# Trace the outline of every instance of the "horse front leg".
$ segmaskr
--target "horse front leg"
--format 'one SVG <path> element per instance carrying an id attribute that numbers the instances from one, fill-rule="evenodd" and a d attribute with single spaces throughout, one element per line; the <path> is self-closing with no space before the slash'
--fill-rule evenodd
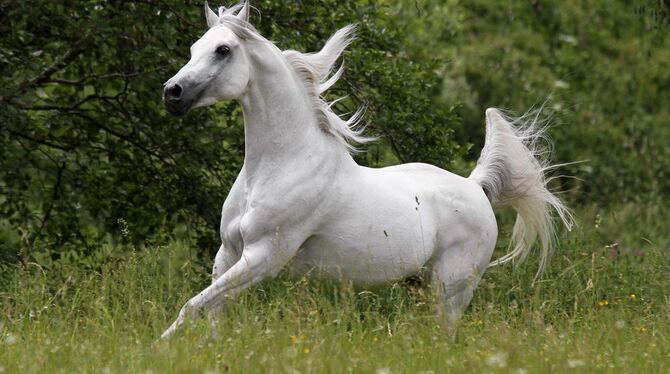
<path id="1" fill-rule="evenodd" d="M 222 243 L 215 257 L 212 272 L 212 284 L 230 269 L 235 263 L 239 261 L 241 257 L 241 253 L 234 250 L 233 248 L 227 247 Z M 213 336 L 216 336 L 219 316 L 223 315 L 223 304 L 218 307 L 214 307 L 208 311 L 207 316 L 210 322 Z"/>
<path id="2" fill-rule="evenodd" d="M 278 246 L 275 240 L 261 240 L 249 245 L 246 245 L 239 260 L 229 269 L 209 286 L 197 295 L 190 299 L 181 309 L 178 317 L 168 329 L 161 335 L 161 339 L 165 339 L 173 335 L 177 328 L 188 320 L 203 316 L 224 303 L 226 298 L 231 298 L 236 296 L 245 289 L 267 278 L 275 276 L 291 259 L 297 251 L 298 247 Z"/>
<path id="3" fill-rule="evenodd" d="M 213 283 L 224 274 L 236 263 L 240 260 L 240 253 L 231 248 L 226 248 L 222 243 L 216 255 L 214 260 L 214 264 L 212 270 L 212 283 Z"/>

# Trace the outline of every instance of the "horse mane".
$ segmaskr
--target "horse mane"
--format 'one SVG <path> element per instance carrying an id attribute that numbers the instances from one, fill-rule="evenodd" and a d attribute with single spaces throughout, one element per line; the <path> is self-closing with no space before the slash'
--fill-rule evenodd
<path id="1" fill-rule="evenodd" d="M 295 72 L 305 88 L 317 118 L 319 126 L 324 132 L 331 135 L 351 153 L 355 153 L 359 150 L 351 143 L 363 144 L 375 140 L 375 138 L 362 135 L 364 129 L 360 124 L 365 110 L 364 106 L 359 108 L 346 121 L 333 111 L 333 105 L 344 98 L 337 99 L 329 102 L 323 98 L 322 94 L 334 85 L 342 77 L 344 70 L 344 63 L 332 74 L 335 64 L 346 48 L 353 40 L 356 29 L 354 25 L 348 25 L 331 36 L 322 49 L 315 53 L 304 53 L 293 50 L 287 50 L 282 52 L 289 65 Z M 219 23 L 228 27 L 239 37 L 245 40 L 268 42 L 250 23 L 236 16 L 236 14 L 245 4 L 241 3 L 229 8 L 219 7 Z"/>
<path id="2" fill-rule="evenodd" d="M 375 139 L 361 135 L 364 129 L 360 124 L 366 108 L 361 107 L 346 121 L 332 110 L 334 104 L 343 98 L 329 102 L 324 99 L 322 94 L 334 85 L 341 77 L 344 71 L 344 64 L 343 62 L 334 74 L 332 72 L 336 62 L 346 48 L 354 39 L 355 25 L 348 25 L 331 36 L 322 49 L 315 53 L 304 53 L 293 50 L 283 51 L 284 56 L 303 84 L 311 101 L 317 116 L 320 128 L 325 132 L 333 136 L 353 154 L 358 151 L 352 143 L 364 144 Z"/>

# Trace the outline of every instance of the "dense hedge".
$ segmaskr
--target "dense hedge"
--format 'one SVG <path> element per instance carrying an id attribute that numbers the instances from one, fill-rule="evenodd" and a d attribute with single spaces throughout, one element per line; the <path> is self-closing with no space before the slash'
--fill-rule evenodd
<path id="1" fill-rule="evenodd" d="M 542 106 L 553 127 L 550 132 L 555 142 L 555 159 L 559 162 L 586 161 L 565 168 L 561 172 L 578 178 L 563 180 L 563 188 L 569 190 L 570 198 L 582 203 L 608 204 L 629 201 L 667 200 L 670 194 L 670 43 L 670 5 L 668 1 L 582 0 L 512 1 L 470 0 L 464 1 L 427 2 L 409 3 L 400 8 L 406 19 L 413 19 L 413 51 L 422 59 L 437 57 L 452 61 L 446 72 L 443 95 L 447 103 L 458 101 L 463 104 L 458 113 L 463 117 L 462 126 L 456 128 L 459 142 L 476 143 L 468 159 L 476 159 L 483 139 L 482 112 L 488 106 L 504 107 L 519 115 L 529 108 Z"/>
<path id="2" fill-rule="evenodd" d="M 2 2 L 0 14 L 0 240 L 0 258 L 11 261 L 75 251 L 85 255 L 104 242 L 128 241 L 137 244 L 166 235 L 197 237 L 203 250 L 215 250 L 220 207 L 243 161 L 243 129 L 238 106 L 231 103 L 194 111 L 182 119 L 168 116 L 161 103 L 162 83 L 188 60 L 188 48 L 205 30 L 201 1 L 168 1 L 158 3 L 129 1 L 78 1 L 48 2 L 35 6 L 28 2 Z M 403 53 L 403 25 L 374 1 L 317 1 L 265 1 L 258 5 L 263 15 L 253 14 L 252 20 L 263 34 L 283 48 L 316 51 L 337 28 L 358 21 L 361 37 L 346 55 L 348 84 L 340 83 L 331 95 L 349 95 L 350 99 L 338 105 L 338 112 L 351 112 L 358 104 L 368 104 L 369 131 L 384 138 L 359 160 L 363 163 L 392 163 L 401 160 L 422 160 L 446 167 L 460 150 L 450 136 L 455 119 L 449 106 L 433 107 L 431 97 L 439 93 L 441 78 L 431 62 L 414 62 Z"/>
<path id="3" fill-rule="evenodd" d="M 577 178 L 558 181 L 573 203 L 668 200 L 670 189 L 670 9 L 667 1 L 491 1 L 358 0 L 294 1 L 272 0 L 254 3 L 263 15 L 254 12 L 252 19 L 262 33 L 283 48 L 316 51 L 337 28 L 356 21 L 360 26 L 360 37 L 345 56 L 348 69 L 344 79 L 329 96 L 350 96 L 336 108 L 349 113 L 362 103 L 368 105 L 369 132 L 383 137 L 357 160 L 370 166 L 422 160 L 466 174 L 477 157 L 483 141 L 483 110 L 494 105 L 520 114 L 530 107 L 543 105 L 552 122 L 557 162 L 587 160 L 560 170 Z M 243 161 L 243 132 L 238 105 L 228 103 L 194 111 L 183 118 L 168 117 L 160 100 L 162 85 L 188 58 L 188 47 L 205 31 L 201 1 L 69 1 L 34 4 L 27 2 L 0 2 L 0 261 L 28 260 L 74 252 L 84 256 L 102 243 L 160 241 L 164 236 L 197 238 L 202 251 L 215 250 L 220 206 Z"/>

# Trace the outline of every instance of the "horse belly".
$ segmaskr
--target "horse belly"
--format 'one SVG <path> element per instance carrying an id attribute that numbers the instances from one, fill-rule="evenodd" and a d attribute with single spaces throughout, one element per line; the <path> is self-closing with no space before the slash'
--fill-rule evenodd
<path id="1" fill-rule="evenodd" d="M 331 226 L 327 232 L 318 233 L 308 239 L 290 265 L 294 274 L 309 273 L 318 277 L 351 281 L 362 284 L 371 284 L 387 282 L 417 274 L 431 258 L 434 252 L 436 236 L 435 228 L 430 219 L 420 217 L 418 212 L 412 207 L 413 217 L 400 216 L 393 222 L 387 218 L 358 226 L 345 222 Z"/>

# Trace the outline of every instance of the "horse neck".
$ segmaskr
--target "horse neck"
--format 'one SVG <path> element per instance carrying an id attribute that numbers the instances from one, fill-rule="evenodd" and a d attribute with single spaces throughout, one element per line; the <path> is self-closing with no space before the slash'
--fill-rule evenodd
<path id="1" fill-rule="evenodd" d="M 248 177 L 261 173 L 280 173 L 287 168 L 295 168 L 297 163 L 304 167 L 303 160 L 338 160 L 346 165 L 348 159 L 354 162 L 347 150 L 319 128 L 314 110 L 301 82 L 297 79 L 278 49 L 270 45 L 259 45 L 251 53 L 255 65 L 247 92 L 241 100 L 244 115 L 245 137 L 245 155 L 244 166 Z"/>

